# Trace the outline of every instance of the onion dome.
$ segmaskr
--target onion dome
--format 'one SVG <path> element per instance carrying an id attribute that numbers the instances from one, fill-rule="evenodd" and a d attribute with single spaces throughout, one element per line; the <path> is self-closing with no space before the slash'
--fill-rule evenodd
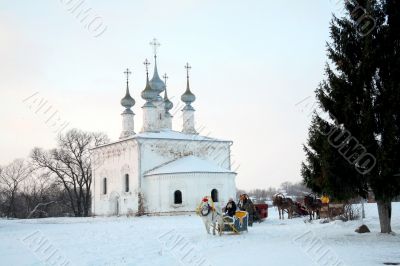
<path id="1" fill-rule="evenodd" d="M 196 96 L 191 92 L 189 82 L 189 69 L 191 68 L 189 64 L 187 63 L 185 67 L 187 70 L 187 85 L 185 93 L 181 96 L 181 100 L 188 106 L 191 106 L 191 102 L 192 103 L 196 100 Z"/>
<path id="2" fill-rule="evenodd" d="M 124 73 L 127 75 L 126 88 L 126 92 L 125 96 L 121 99 L 121 105 L 127 109 L 129 109 L 135 105 L 135 101 L 131 96 L 129 90 L 129 79 L 128 77 L 131 73 L 128 68 Z"/>
<path id="3" fill-rule="evenodd" d="M 151 103 L 157 96 L 157 92 L 155 91 L 150 87 L 148 75 L 147 76 L 146 86 L 144 90 L 142 91 L 141 96 L 147 103 Z"/>
<path id="4" fill-rule="evenodd" d="M 173 104 L 169 99 L 164 97 L 164 101 L 165 107 L 166 112 L 168 112 L 173 108 Z"/>
<path id="5" fill-rule="evenodd" d="M 129 109 L 135 105 L 135 100 L 131 97 L 129 93 L 129 89 L 127 88 L 125 97 L 121 99 L 121 105 L 126 108 Z"/>
<path id="6" fill-rule="evenodd" d="M 157 64 L 157 56 L 154 56 L 155 62 L 154 71 L 152 79 L 150 81 L 150 85 L 153 90 L 157 92 L 157 96 L 165 90 L 165 84 L 160 78 L 158 73 Z M 160 98 L 162 97 L 157 97 Z"/>
<path id="7" fill-rule="evenodd" d="M 144 63 L 146 67 L 146 85 L 145 89 L 141 92 L 141 96 L 145 101 L 146 99 L 146 105 L 152 105 L 152 103 L 151 102 L 157 97 L 158 93 L 155 90 L 154 91 L 150 85 L 148 73 L 148 65 L 150 64 L 147 59 L 146 59 Z"/>
<path id="8" fill-rule="evenodd" d="M 164 104 L 166 113 L 168 113 L 173 107 L 173 103 L 169 100 L 167 92 L 167 88 L 166 86 L 167 82 L 166 82 L 168 77 L 166 73 L 163 77 L 164 79 L 165 87 L 164 100 Z"/>
<path id="9" fill-rule="evenodd" d="M 189 105 L 195 101 L 196 100 L 196 96 L 191 92 L 189 85 L 189 81 L 187 81 L 187 87 L 185 93 L 181 96 L 181 100 L 185 103 Z"/>

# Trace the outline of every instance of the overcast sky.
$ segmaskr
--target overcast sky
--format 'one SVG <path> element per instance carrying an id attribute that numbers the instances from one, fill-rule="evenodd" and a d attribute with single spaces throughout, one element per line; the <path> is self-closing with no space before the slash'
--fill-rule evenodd
<path id="1" fill-rule="evenodd" d="M 121 130 L 121 108 L 119 101 L 124 96 L 125 82 L 124 71 L 128 66 L 133 73 L 130 87 L 137 103 L 134 108 L 136 132 L 140 130 L 142 118 L 140 92 L 145 86 L 144 58 L 152 59 L 152 50 L 148 43 L 154 36 L 160 41 L 159 58 L 159 72 L 169 74 L 168 87 L 169 93 L 176 107 L 185 88 L 185 62 L 192 64 L 191 86 L 198 99 L 194 104 L 197 123 L 205 126 L 203 134 L 235 141 L 232 149 L 234 166 L 238 167 L 237 186 L 244 189 L 278 186 L 283 181 L 300 181 L 300 165 L 304 157 L 302 146 L 306 139 L 310 118 L 309 114 L 314 98 L 314 90 L 323 79 L 326 60 L 326 43 L 329 39 L 329 24 L 333 12 L 339 12 L 341 3 L 337 0 L 227 1 L 223 0 L 103 1 L 85 0 L 75 11 L 69 10 L 78 0 L 55 0 L 30 1 L 15 0 L 0 2 L 0 125 L 0 164 L 10 163 L 14 158 L 27 157 L 33 147 L 51 148 L 55 146 L 56 129 L 65 123 L 66 129 L 74 127 L 90 131 L 104 131 L 113 140 L 117 139 Z M 81 22 L 75 15 L 90 7 L 86 21 Z M 179 113 L 174 118 L 174 129 L 180 130 L 182 122 Z M 36 112 L 41 98 L 46 107 Z M 84 25 L 93 20 L 89 29 Z M 301 105 L 295 104 L 306 99 Z"/>

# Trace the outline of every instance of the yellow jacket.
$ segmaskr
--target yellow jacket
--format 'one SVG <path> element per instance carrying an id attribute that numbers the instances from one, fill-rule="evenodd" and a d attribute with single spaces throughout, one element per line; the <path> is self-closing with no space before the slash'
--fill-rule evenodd
<path id="1" fill-rule="evenodd" d="M 322 203 L 325 204 L 329 204 L 329 197 L 327 196 L 322 196 L 321 199 Z"/>

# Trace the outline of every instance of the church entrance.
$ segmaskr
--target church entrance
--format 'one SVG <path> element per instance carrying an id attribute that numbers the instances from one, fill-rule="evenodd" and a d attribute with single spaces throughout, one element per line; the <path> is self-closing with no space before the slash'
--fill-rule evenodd
<path id="1" fill-rule="evenodd" d="M 114 192 L 112 192 L 110 196 L 110 214 L 113 216 L 119 216 L 120 212 L 120 197 L 118 193 Z"/>

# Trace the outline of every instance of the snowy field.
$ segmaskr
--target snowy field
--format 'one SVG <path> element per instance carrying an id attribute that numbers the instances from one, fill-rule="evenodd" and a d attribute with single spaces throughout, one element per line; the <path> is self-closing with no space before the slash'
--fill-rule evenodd
<path id="1" fill-rule="evenodd" d="M 373 233 L 359 235 L 353 231 L 360 222 L 332 222 L 328 224 L 321 224 L 317 221 L 305 223 L 303 218 L 280 221 L 274 208 L 269 208 L 270 216 L 265 222 L 255 225 L 242 235 L 231 235 L 217 236 L 207 235 L 200 218 L 196 216 L 121 218 L 55 218 L 32 220 L 0 220 L 0 265 L 46 265 L 45 260 L 51 265 L 60 265 L 65 262 L 71 265 L 194 265 L 198 264 L 205 265 L 339 265 L 357 266 L 382 265 L 387 262 L 400 263 L 400 235 L 380 235 L 376 204 L 367 204 L 365 222 Z M 392 229 L 396 232 L 400 233 L 400 203 L 393 203 Z"/>

